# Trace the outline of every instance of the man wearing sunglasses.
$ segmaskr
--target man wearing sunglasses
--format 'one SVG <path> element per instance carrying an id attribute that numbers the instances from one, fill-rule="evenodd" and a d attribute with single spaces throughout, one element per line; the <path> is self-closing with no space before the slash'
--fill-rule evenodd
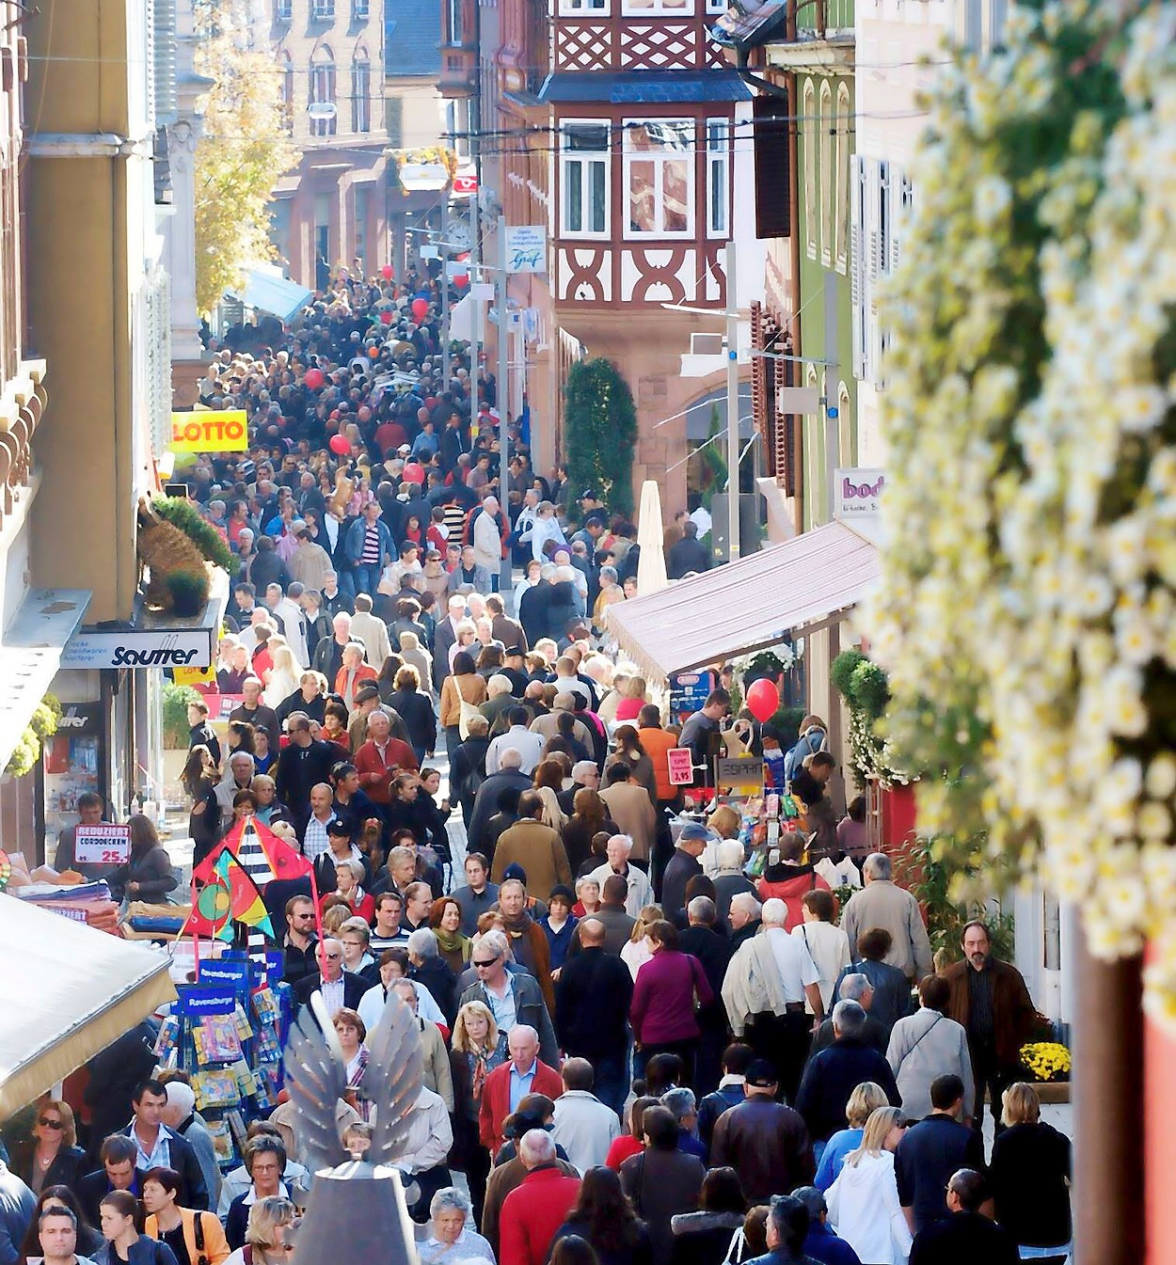
<path id="1" fill-rule="evenodd" d="M 300 979 L 293 987 L 293 997 L 299 1007 L 306 1006 L 315 990 L 321 992 L 329 1015 L 332 1019 L 341 1008 L 356 1009 L 367 988 L 367 982 L 357 975 L 343 972 L 343 946 L 339 940 L 328 938 L 319 943 L 317 954 L 319 970 Z"/>

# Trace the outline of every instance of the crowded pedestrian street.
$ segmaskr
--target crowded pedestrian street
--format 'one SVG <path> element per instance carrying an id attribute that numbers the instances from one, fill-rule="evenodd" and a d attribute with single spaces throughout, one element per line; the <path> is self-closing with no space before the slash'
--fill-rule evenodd
<path id="1" fill-rule="evenodd" d="M 1176 636 L 1173 199 L 1176 8 L 953 0 L 914 9 L 862 0 L 558 0 L 40 0 L 0 32 L 0 559 L 0 1265 L 1176 1265 L 1168 1206 L 1176 1033 Z"/>

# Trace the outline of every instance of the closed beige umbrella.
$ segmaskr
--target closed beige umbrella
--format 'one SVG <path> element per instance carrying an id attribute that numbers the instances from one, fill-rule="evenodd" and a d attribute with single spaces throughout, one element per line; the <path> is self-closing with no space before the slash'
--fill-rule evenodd
<path id="1" fill-rule="evenodd" d="M 654 480 L 646 480 L 642 487 L 637 539 L 641 550 L 638 567 L 637 584 L 638 596 L 646 596 L 660 591 L 668 587 L 668 581 L 663 546 L 663 520 L 659 486 Z"/>

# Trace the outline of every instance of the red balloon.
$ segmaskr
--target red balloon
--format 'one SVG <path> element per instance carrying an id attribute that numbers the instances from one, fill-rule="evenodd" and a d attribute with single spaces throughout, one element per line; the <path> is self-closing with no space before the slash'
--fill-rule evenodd
<path id="1" fill-rule="evenodd" d="M 310 368 L 304 376 L 304 382 L 308 389 L 312 390 L 318 390 L 323 386 L 325 379 L 322 371 L 317 368 Z"/>
<path id="2" fill-rule="evenodd" d="M 414 317 L 419 320 L 423 320 L 428 312 L 429 304 L 424 298 L 417 298 L 412 301 L 411 310 Z"/>
<path id="3" fill-rule="evenodd" d="M 402 476 L 402 480 L 406 482 L 417 483 L 423 483 L 425 478 L 425 472 L 423 467 L 417 462 L 410 462 L 403 467 Z"/>
<path id="4" fill-rule="evenodd" d="M 385 310 L 380 312 L 379 318 L 382 324 L 387 325 L 391 324 L 393 315 L 391 311 Z"/>
<path id="5" fill-rule="evenodd" d="M 330 438 L 329 445 L 331 451 L 337 455 L 342 456 L 349 454 L 351 446 L 347 438 L 341 434 L 336 434 Z"/>
<path id="6" fill-rule="evenodd" d="M 389 280 L 393 278 L 394 274 L 394 270 L 391 264 L 384 264 L 381 269 L 381 273 L 385 280 Z"/>
<path id="7" fill-rule="evenodd" d="M 778 710 L 780 702 L 778 690 L 773 682 L 765 678 L 761 678 L 753 683 L 747 691 L 746 705 L 758 721 L 765 722 Z"/>
<path id="8" fill-rule="evenodd" d="M 455 274 L 453 278 L 454 284 L 459 288 L 463 288 L 468 285 L 469 281 L 468 274 Z"/>

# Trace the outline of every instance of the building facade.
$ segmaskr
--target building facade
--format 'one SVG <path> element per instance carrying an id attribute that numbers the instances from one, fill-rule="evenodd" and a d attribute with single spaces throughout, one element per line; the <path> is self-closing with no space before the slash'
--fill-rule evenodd
<path id="1" fill-rule="evenodd" d="M 371 276 L 388 258 L 386 197 L 387 137 L 384 101 L 384 0 L 274 0 L 263 22 L 267 42 L 283 73 L 283 96 L 293 140 L 301 151 L 301 161 L 275 188 L 272 238 L 293 279 L 311 289 L 323 287 L 329 270 L 344 264 Z"/>

